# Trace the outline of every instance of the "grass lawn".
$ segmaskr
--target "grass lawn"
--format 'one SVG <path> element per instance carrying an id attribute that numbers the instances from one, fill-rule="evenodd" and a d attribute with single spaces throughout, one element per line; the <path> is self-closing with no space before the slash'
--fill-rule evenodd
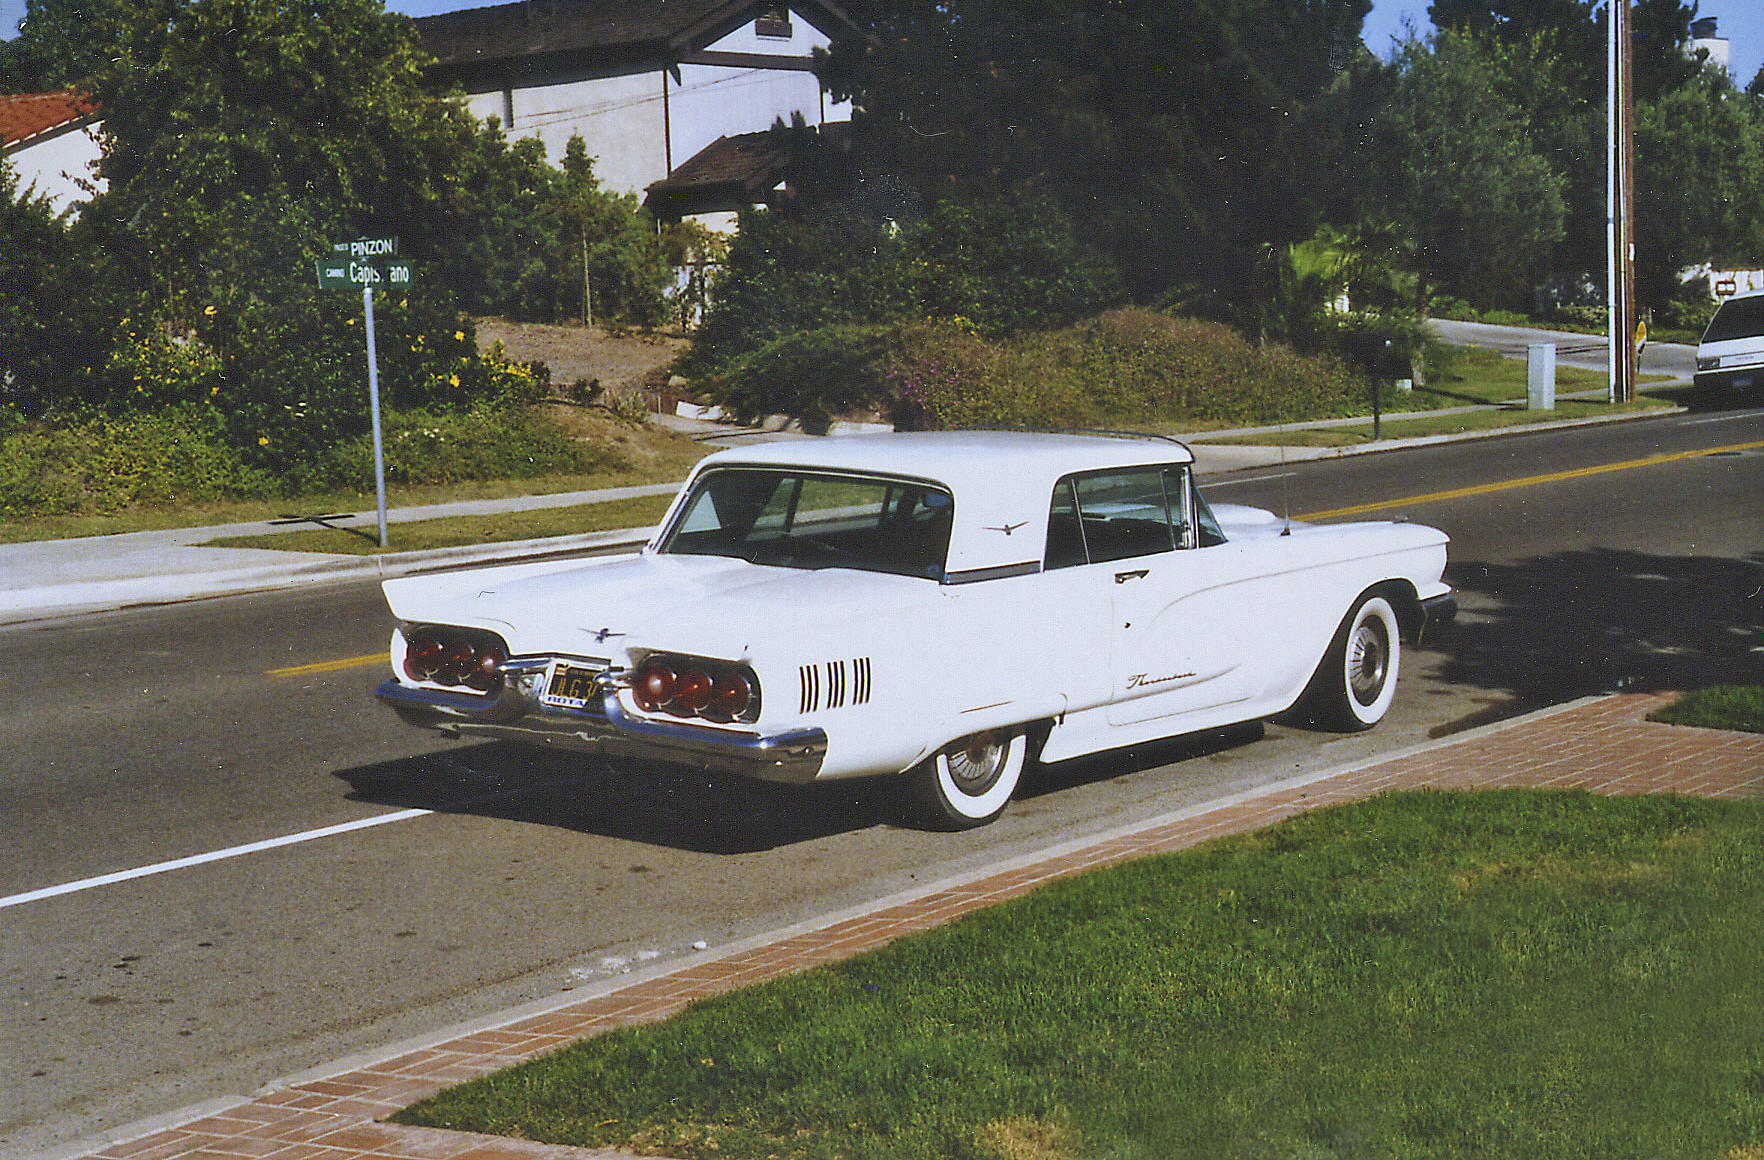
<path id="1" fill-rule="evenodd" d="M 1429 385 L 1402 393 L 1380 423 L 1380 440 L 1473 432 L 1576 419 L 1593 418 L 1665 408 L 1674 404 L 1666 399 L 1643 396 L 1634 404 L 1615 406 L 1604 400 L 1569 399 L 1562 396 L 1604 388 L 1608 380 L 1603 373 L 1562 366 L 1557 367 L 1557 405 L 1553 411 L 1526 410 L 1527 370 L 1524 360 L 1510 359 L 1483 348 L 1434 346 L 1430 346 Z M 1292 429 L 1218 440 L 1226 444 L 1330 447 L 1372 444 L 1374 427 L 1369 418 L 1364 423 L 1317 429 Z M 1500 405 L 1500 410 L 1409 418 L 1404 413 L 1490 405 Z"/>
<path id="2" fill-rule="evenodd" d="M 1764 733 L 1764 685 L 1736 686 L 1723 684 L 1687 694 L 1672 705 L 1650 715 L 1650 719 L 1667 723 L 1709 728 Z"/>
<path id="3" fill-rule="evenodd" d="M 388 529 L 389 547 L 379 547 L 376 527 L 369 521 L 356 526 L 219 538 L 208 542 L 208 546 L 257 548 L 355 555 L 410 551 L 648 527 L 658 523 L 674 496 L 670 494 L 564 507 L 394 523 Z"/>
<path id="4" fill-rule="evenodd" d="M 447 1092 L 398 1114 L 397 1121 L 592 1146 L 625 1146 L 685 1157 L 1150 1157 L 1671 1157 L 1752 1160 L 1764 1146 L 1764 972 L 1764 804 L 1504 790 L 1480 794 L 1405 793 L 1308 815 L 1262 831 L 1082 876 L 846 962 L 696 1004 L 670 1021 L 609 1034 Z"/>

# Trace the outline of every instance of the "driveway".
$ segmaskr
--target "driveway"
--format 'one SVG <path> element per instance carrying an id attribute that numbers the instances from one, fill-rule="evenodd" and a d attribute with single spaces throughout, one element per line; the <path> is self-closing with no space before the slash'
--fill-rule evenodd
<path id="1" fill-rule="evenodd" d="M 1558 364 L 1605 373 L 1608 367 L 1608 348 L 1605 336 L 1576 334 L 1530 327 L 1510 326 L 1437 319 L 1429 319 L 1428 327 L 1436 337 L 1445 342 L 1494 350 L 1508 357 L 1525 358 L 1532 343 L 1556 343 Z M 1640 369 L 1642 375 L 1661 375 L 1688 383 L 1693 379 L 1695 368 L 1695 345 L 1650 342 L 1641 354 Z"/>

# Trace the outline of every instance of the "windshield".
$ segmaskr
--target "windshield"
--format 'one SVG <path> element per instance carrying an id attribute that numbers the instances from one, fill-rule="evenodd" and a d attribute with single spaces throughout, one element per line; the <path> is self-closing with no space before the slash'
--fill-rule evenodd
<path id="1" fill-rule="evenodd" d="M 1719 307 L 1702 338 L 1703 342 L 1708 343 L 1764 335 L 1764 295 L 1729 298 Z"/>
<path id="2" fill-rule="evenodd" d="M 812 569 L 836 567 L 942 580 L 953 513 L 953 499 L 948 491 L 928 484 L 880 478 L 758 468 L 725 468 L 700 476 L 658 550 L 663 554 L 728 556 L 772 566 Z"/>

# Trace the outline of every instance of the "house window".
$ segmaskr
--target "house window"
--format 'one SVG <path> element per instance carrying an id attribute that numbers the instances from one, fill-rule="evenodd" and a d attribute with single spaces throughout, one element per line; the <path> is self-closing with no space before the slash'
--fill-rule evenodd
<path id="1" fill-rule="evenodd" d="M 764 4 L 759 7 L 755 23 L 755 32 L 759 37 L 775 39 L 789 39 L 792 35 L 789 5 L 781 4 Z"/>

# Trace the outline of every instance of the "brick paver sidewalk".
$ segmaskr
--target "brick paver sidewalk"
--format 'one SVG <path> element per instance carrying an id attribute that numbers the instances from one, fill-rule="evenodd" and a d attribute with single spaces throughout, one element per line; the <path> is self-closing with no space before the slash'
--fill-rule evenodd
<path id="1" fill-rule="evenodd" d="M 1193 845 L 1216 836 L 1258 828 L 1302 811 L 1401 788 L 1572 787 L 1600 793 L 1677 793 L 1717 797 L 1764 797 L 1764 736 L 1659 725 L 1643 719 L 1667 697 L 1621 695 L 1584 701 L 1359 766 L 1262 787 L 1104 836 L 1087 838 L 977 877 L 933 887 L 862 912 L 742 945 L 649 975 L 608 983 L 602 994 L 515 1017 L 503 1025 L 314 1080 L 290 1082 L 215 1114 L 103 1148 L 89 1155 L 107 1160 L 268 1157 L 278 1160 L 505 1160 L 536 1158 L 585 1160 L 620 1155 L 380 1123 L 392 1112 L 441 1088 L 622 1025 L 666 1017 L 692 1000 L 848 957 L 1092 867 Z"/>

